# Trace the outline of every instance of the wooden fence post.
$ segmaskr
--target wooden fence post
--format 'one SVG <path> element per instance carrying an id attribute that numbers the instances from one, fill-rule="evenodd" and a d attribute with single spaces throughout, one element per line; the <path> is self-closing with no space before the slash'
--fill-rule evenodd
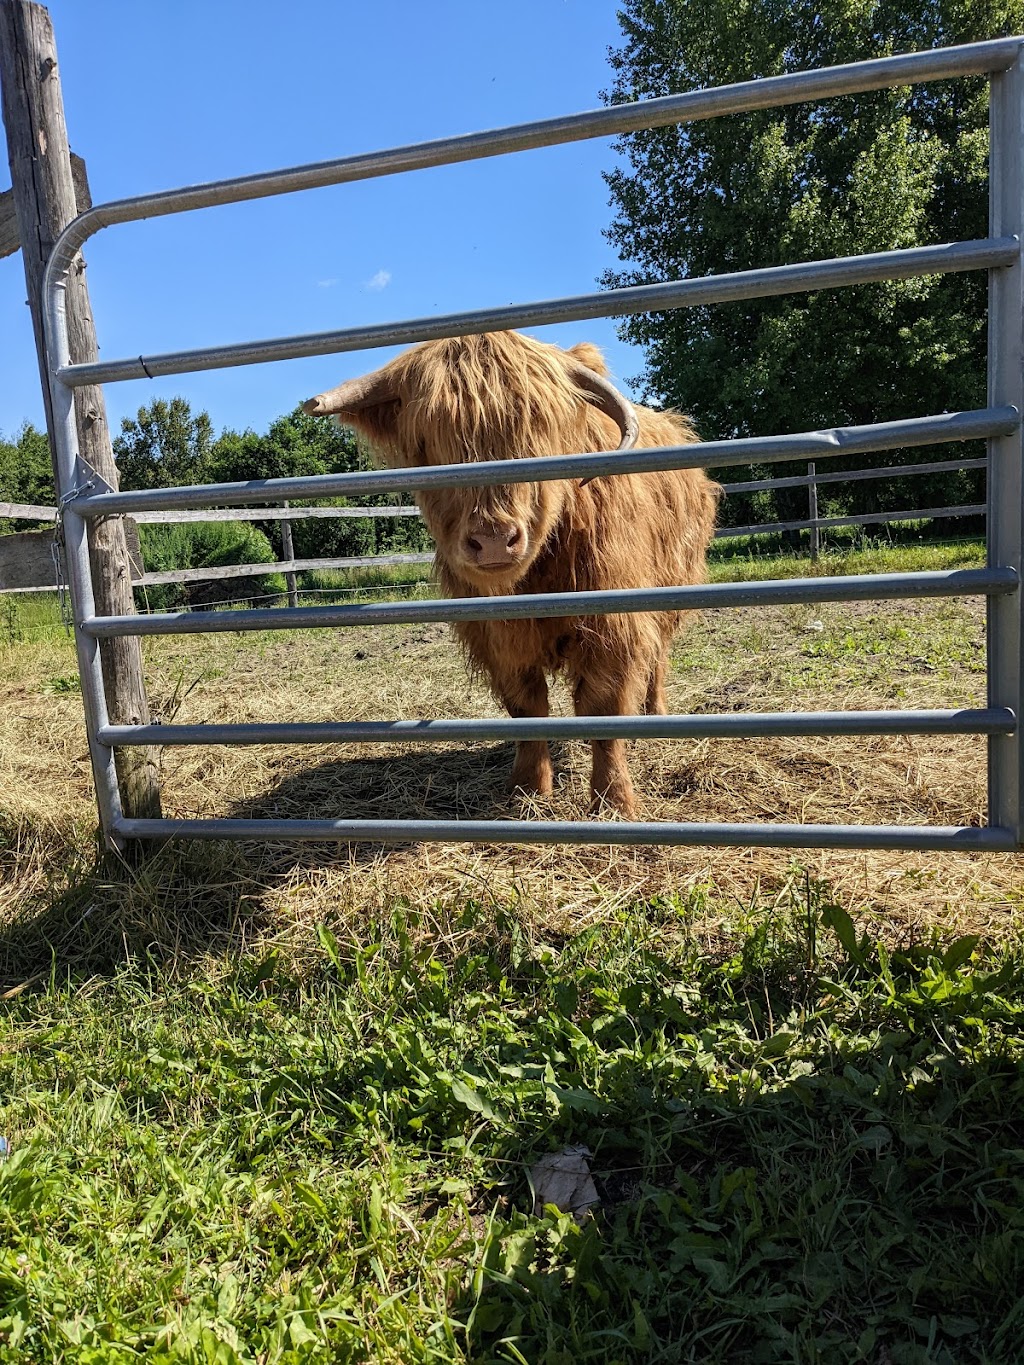
<path id="1" fill-rule="evenodd" d="M 809 462 L 807 467 L 808 475 L 810 481 L 808 487 L 809 519 L 811 523 L 816 523 L 819 517 L 815 462 Z M 820 533 L 818 525 L 812 524 L 810 528 L 810 556 L 813 562 L 818 559 L 820 548 Z"/>
<path id="2" fill-rule="evenodd" d="M 294 552 L 293 535 L 290 520 L 286 518 L 278 522 L 282 540 L 282 556 L 285 561 L 294 561 Z M 289 607 L 298 607 L 297 576 L 293 571 L 285 573 Z M 285 500 L 283 505 L 286 509 L 290 504 Z"/>
<path id="3" fill-rule="evenodd" d="M 48 430 L 53 450 L 53 429 L 48 376 L 44 357 L 41 288 L 44 267 L 54 241 L 78 212 L 59 78 L 54 34 L 47 10 L 31 0 L 0 0 L 0 89 L 20 241 L 40 367 Z M 90 552 L 97 609 L 100 614 L 124 615 L 134 611 L 130 563 L 121 519 L 109 518 L 90 523 Z M 102 661 L 109 715 L 112 724 L 145 724 L 150 720 L 139 638 L 124 637 L 103 642 Z M 80 455 L 112 488 L 118 485 L 102 389 L 97 386 L 75 390 L 75 409 Z M 156 749 L 128 748 L 118 751 L 116 761 L 125 815 L 142 818 L 159 817 L 161 807 Z M 99 357 L 82 256 L 78 256 L 70 273 L 66 290 L 71 362 L 85 364 Z"/>

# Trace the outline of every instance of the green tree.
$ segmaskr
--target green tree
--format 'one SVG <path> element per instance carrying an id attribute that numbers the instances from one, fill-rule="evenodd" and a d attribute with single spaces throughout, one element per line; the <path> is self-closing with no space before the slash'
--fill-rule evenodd
<path id="1" fill-rule="evenodd" d="M 328 418 L 309 416 L 299 408 L 275 421 L 266 434 L 225 432 L 213 446 L 212 473 L 217 482 L 356 472 L 372 467 L 369 455 L 350 429 L 339 427 Z M 430 541 L 421 521 L 411 518 L 320 518 L 292 522 L 296 558 L 353 557 L 429 548 Z M 335 505 L 383 506 L 404 500 L 394 494 L 331 499 Z M 280 554 L 282 547 L 277 522 L 259 523 Z"/>
<path id="2" fill-rule="evenodd" d="M 987 87 L 980 79 L 875 92 L 630 134 L 616 144 L 625 162 L 606 176 L 616 216 L 607 234 L 627 268 L 604 277 L 609 287 L 985 236 L 987 232 Z M 646 350 L 643 386 L 649 396 L 692 413 L 705 438 L 765 434 L 850 423 L 866 423 L 984 405 L 985 287 L 983 274 L 971 273 L 644 315 L 623 322 L 621 335 Z M 615 79 L 605 99 L 614 103 L 1018 32 L 1024 27 L 1023 0 L 664 0 L 625 0 L 619 15 L 625 43 L 609 55 Z M 978 477 L 968 473 L 846 485 L 846 511 L 978 500 Z M 806 515 L 804 493 L 730 499 L 727 521 Z M 902 451 L 878 457 L 880 464 L 939 458 L 937 454 Z M 776 465 L 752 475 L 790 472 Z"/>
<path id="3" fill-rule="evenodd" d="M 0 502 L 8 502 L 52 506 L 55 498 L 49 443 L 45 434 L 26 422 L 14 440 L 0 438 Z M 38 529 L 40 523 L 0 518 L 0 534 L 22 529 Z"/>
<path id="4" fill-rule="evenodd" d="M 242 433 L 225 431 L 213 446 L 211 472 L 216 481 L 235 481 L 303 476 L 352 471 L 362 467 L 353 432 L 337 426 L 327 418 L 310 416 L 298 408 L 291 413 L 276 419 L 264 435 L 248 430 Z"/>
<path id="5" fill-rule="evenodd" d="M 176 396 L 168 402 L 160 399 L 139 408 L 135 419 L 122 418 L 120 434 L 113 440 L 113 450 L 118 468 L 121 488 L 127 490 L 191 485 L 210 481 L 213 429 L 209 415 L 204 411 L 194 415 L 187 400 Z"/>

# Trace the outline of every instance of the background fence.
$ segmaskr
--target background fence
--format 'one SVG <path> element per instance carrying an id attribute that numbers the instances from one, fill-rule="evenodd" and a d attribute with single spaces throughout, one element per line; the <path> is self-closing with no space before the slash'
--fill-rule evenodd
<path id="1" fill-rule="evenodd" d="M 291 551 L 291 521 L 309 518 L 375 518 L 420 517 L 419 509 L 413 505 L 393 506 L 293 507 L 286 504 L 279 507 L 180 509 L 135 512 L 133 519 L 138 525 L 196 522 L 278 522 L 286 557 L 277 561 L 133 573 L 133 583 L 138 587 L 205 582 L 277 574 L 286 575 L 289 604 L 295 606 L 298 587 L 295 575 L 308 571 L 428 564 L 434 559 L 432 553 L 399 553 L 357 557 L 294 558 Z M 818 488 L 844 483 L 987 468 L 988 459 L 980 458 L 818 473 L 812 461 L 805 475 L 722 484 L 725 495 L 805 487 L 809 490 L 807 519 L 717 528 L 716 540 L 809 531 L 811 558 L 819 555 L 821 530 L 927 520 L 986 516 L 986 503 L 910 509 L 828 517 L 818 517 Z M 0 502 L 0 518 L 55 523 L 57 508 Z M 33 586 L 9 586 L 4 577 L 4 561 L 0 558 L 0 592 L 21 593 L 50 590 L 57 586 L 53 573 Z M 38 549 L 25 541 L 25 554 L 39 560 Z"/>

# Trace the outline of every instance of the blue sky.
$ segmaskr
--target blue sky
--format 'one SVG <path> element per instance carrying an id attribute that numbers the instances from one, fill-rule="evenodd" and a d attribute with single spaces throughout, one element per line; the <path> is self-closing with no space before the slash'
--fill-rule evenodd
<path id="1" fill-rule="evenodd" d="M 594 108 L 610 79 L 606 50 L 620 39 L 614 0 L 521 0 L 500 6 L 483 0 L 301 0 L 290 8 L 255 0 L 52 0 L 48 7 L 54 22 L 71 145 L 87 162 L 94 202 Z M 87 245 L 88 276 L 102 355 L 107 358 L 321 330 L 590 291 L 616 256 L 601 234 L 612 216 L 601 172 L 614 163 L 610 140 L 598 140 L 105 229 Z M 181 394 L 221 427 L 262 429 L 305 397 L 381 363 L 395 352 L 380 350 L 106 386 L 111 429 L 153 397 Z M 42 425 L 42 409 L 20 255 L 0 260 L 0 431 L 11 436 L 25 420 Z M 537 330 L 536 336 L 563 344 L 590 338 L 603 346 L 622 386 L 642 369 L 642 354 L 617 340 L 613 323 L 604 320 Z"/>

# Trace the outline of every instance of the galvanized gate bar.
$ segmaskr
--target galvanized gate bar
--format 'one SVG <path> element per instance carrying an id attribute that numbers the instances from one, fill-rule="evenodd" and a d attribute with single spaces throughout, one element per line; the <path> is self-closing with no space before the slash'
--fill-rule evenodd
<path id="1" fill-rule="evenodd" d="M 740 823 L 571 822 L 480 820 L 435 820 L 170 819 L 154 820 L 121 818 L 113 828 L 121 838 L 157 839 L 166 838 L 352 842 L 367 841 L 396 844 L 424 841 L 525 844 L 771 846 L 804 848 L 937 850 L 969 852 L 1014 850 L 1013 832 L 996 827 L 882 826 Z"/>
<path id="2" fill-rule="evenodd" d="M 70 224 L 55 245 L 47 270 L 49 284 L 57 284 L 88 237 L 106 226 L 214 206 L 496 156 L 531 149 L 681 123 L 901 85 L 1006 70 L 1018 56 L 1022 38 L 1010 38 L 906 54 L 756 80 L 617 105 L 571 115 L 253 175 L 137 196 L 93 207 Z"/>
<path id="3" fill-rule="evenodd" d="M 273 506 L 258 512 L 249 509 L 201 509 L 194 512 L 182 511 L 139 513 L 133 518 L 140 524 L 167 524 L 209 521 L 247 521 L 270 520 L 277 522 L 308 519 L 344 519 L 355 518 L 390 519 L 422 516 L 417 506 L 397 505 L 379 506 Z M 984 466 L 987 460 L 949 464 L 949 468 Z M 926 465 L 920 472 L 933 472 Z M 879 477 L 891 472 L 887 470 L 879 472 Z"/>
<path id="4" fill-rule="evenodd" d="M 465 464 L 245 481 L 197 486 L 115 492 L 90 492 L 85 486 L 72 505 L 82 517 L 102 517 L 146 510 L 249 504 L 256 505 L 300 498 L 344 496 L 355 498 L 393 491 L 426 491 L 458 487 L 477 487 L 690 468 L 721 468 L 752 463 L 770 464 L 805 458 L 821 459 L 898 448 L 966 441 L 1005 435 L 1019 429 L 1021 412 L 1011 404 L 984 409 L 797 434 L 694 443 L 680 446 L 526 458 Z"/>
<path id="5" fill-rule="evenodd" d="M 1007 708 L 967 708 L 956 710 L 839 711 L 811 713 L 747 713 L 718 715 L 510 718 L 368 721 L 304 723 L 167 724 L 105 726 L 97 735 L 99 742 L 109 746 L 214 744 L 221 745 L 372 743 L 442 743 L 465 740 L 534 740 L 636 738 L 652 739 L 784 737 L 838 735 L 951 734 L 1013 734 L 1018 723 L 1015 714 Z"/>
<path id="6" fill-rule="evenodd" d="M 69 365 L 57 371 L 59 382 L 72 386 L 124 381 L 401 345 L 473 334 L 686 307 L 695 307 L 861 284 L 1013 265 L 1020 255 L 1020 244 L 1016 236 L 884 252 L 596 292 L 550 300 L 282 338 Z"/>
<path id="7" fill-rule="evenodd" d="M 990 82 L 990 231 L 1020 235 L 1024 230 L 1024 59 L 1020 53 L 1011 68 Z M 1024 268 L 1019 260 L 1011 269 L 989 273 L 988 400 L 990 404 L 1011 403 L 1024 410 Z M 987 543 L 989 565 L 1013 566 L 1020 573 L 1024 548 L 1024 478 L 1022 432 L 1018 430 L 990 440 L 989 451 Z M 1021 597 L 988 601 L 988 704 L 1020 708 L 1024 679 Z M 1020 738 L 992 736 L 988 745 L 989 822 L 1013 830 L 1018 844 L 1024 843 L 1024 765 Z"/>
<path id="8" fill-rule="evenodd" d="M 383 505 L 319 506 L 275 506 L 260 513 L 244 508 L 199 509 L 194 511 L 174 510 L 159 512 L 137 512 L 132 515 L 139 524 L 170 524 L 208 520 L 239 521 L 271 519 L 275 521 L 311 519 L 421 517 L 421 510 L 415 505 Z M 806 487 L 811 483 L 826 484 L 873 480 L 987 468 L 987 457 L 973 459 L 951 460 L 896 466 L 880 466 L 859 470 L 846 470 L 721 485 L 726 496 L 750 491 Z M 0 503 L 0 516 L 38 520 L 55 520 L 56 508 L 22 504 Z"/>
<path id="9" fill-rule="evenodd" d="M 611 614 L 829 602 L 1011 594 L 1018 590 L 1018 572 L 1009 568 L 983 569 L 817 578 L 566 593 L 554 593 L 290 608 L 188 612 L 122 616 L 94 616 L 81 620 L 81 629 L 93 637 L 106 638 L 121 635 L 150 635 L 315 628 L 347 626 L 570 617 Z"/>

